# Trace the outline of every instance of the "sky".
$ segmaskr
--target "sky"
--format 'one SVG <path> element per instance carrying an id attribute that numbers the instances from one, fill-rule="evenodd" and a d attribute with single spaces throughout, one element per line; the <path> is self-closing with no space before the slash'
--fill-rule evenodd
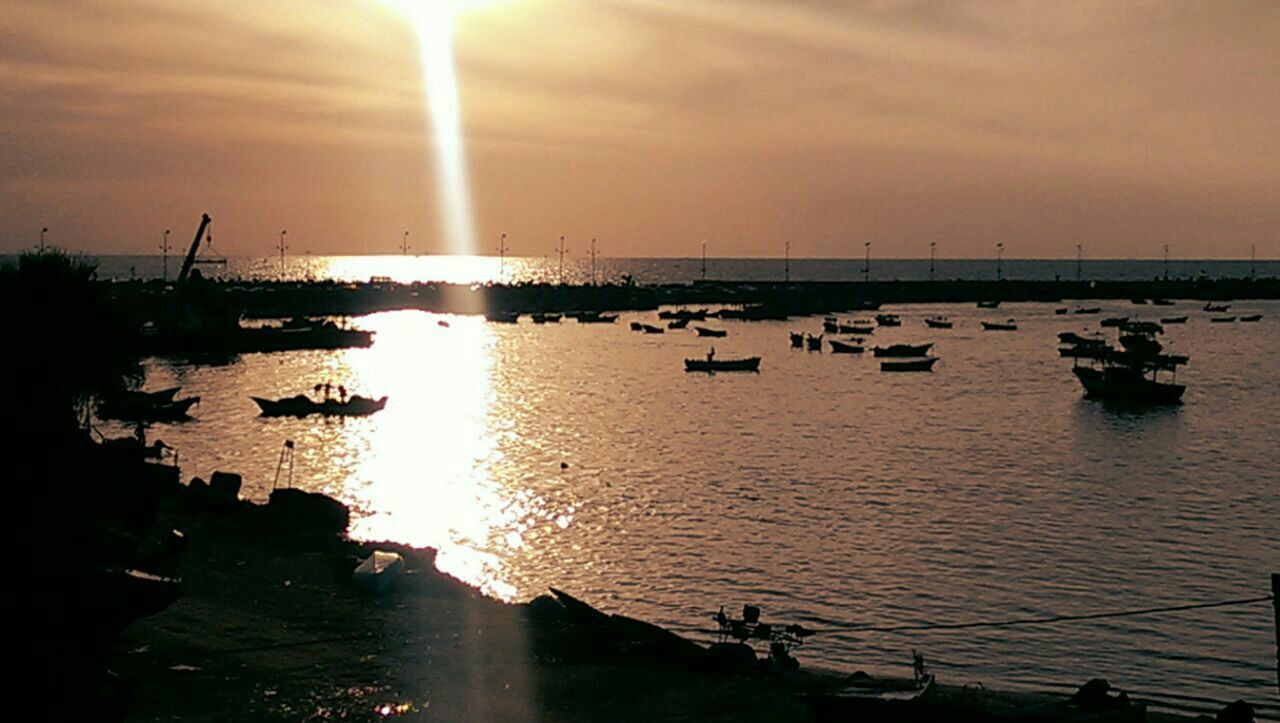
<path id="1" fill-rule="evenodd" d="M 1165 245 L 1182 258 L 1280 257 L 1280 3 L 1275 0 L 1074 0 L 1068 3 L 1019 0 L 453 0 L 453 50 L 477 253 L 495 253 L 502 233 L 513 255 L 546 255 L 564 235 L 571 255 L 585 254 L 593 236 L 605 256 L 697 256 L 705 239 L 710 256 L 781 256 L 788 241 L 792 257 L 861 257 L 865 241 L 882 257 L 927 257 L 933 241 L 940 257 L 988 257 L 1000 242 L 1007 258 L 1073 257 L 1080 243 L 1087 258 L 1159 258 Z M 204 211 L 214 218 L 215 249 L 224 254 L 270 255 L 285 228 L 291 253 L 394 253 L 408 230 L 413 251 L 429 254 L 459 249 L 445 222 L 437 164 L 444 154 L 427 107 L 419 30 L 401 0 L 6 0 L 0 4 L 0 253 L 33 247 L 47 226 L 49 243 L 88 253 L 158 253 L 166 227 L 185 246 Z"/>

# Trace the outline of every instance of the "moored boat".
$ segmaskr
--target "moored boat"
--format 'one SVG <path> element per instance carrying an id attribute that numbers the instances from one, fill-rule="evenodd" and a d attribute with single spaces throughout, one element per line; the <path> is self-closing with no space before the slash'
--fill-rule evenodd
<path id="1" fill-rule="evenodd" d="M 98 407 L 97 413 L 100 418 L 139 422 L 171 422 L 184 421 L 190 418 L 189 409 L 200 401 L 200 397 L 196 396 L 182 399 L 173 399 L 155 398 L 143 393 L 142 395 L 124 396 L 106 399 Z"/>
<path id="2" fill-rule="evenodd" d="M 1171 325 L 1184 324 L 1188 321 L 1188 316 L 1182 316 L 1180 317 L 1166 317 L 1160 319 L 1160 323 L 1164 325 Z"/>
<path id="3" fill-rule="evenodd" d="M 829 342 L 833 353 L 859 354 L 864 352 L 864 347 L 858 344 L 831 339 Z"/>
<path id="4" fill-rule="evenodd" d="M 630 322 L 630 329 L 633 331 L 643 331 L 644 327 L 643 323 L 636 321 L 632 321 L 634 322 Z"/>
<path id="5" fill-rule="evenodd" d="M 882 361 L 880 367 L 882 372 L 922 372 L 931 371 L 932 367 L 939 359 L 939 357 L 926 357 L 917 359 L 897 359 Z"/>
<path id="6" fill-rule="evenodd" d="M 823 335 L 814 336 L 809 334 L 806 338 L 806 342 L 808 350 L 813 351 L 822 351 L 822 345 Z"/>
<path id="7" fill-rule="evenodd" d="M 575 316 L 579 324 L 612 323 L 618 319 L 618 314 L 607 314 L 597 311 L 591 311 L 587 312 L 581 312 Z"/>
<path id="8" fill-rule="evenodd" d="M 924 321 L 925 325 L 930 328 L 943 329 L 949 329 L 953 328 L 953 323 L 945 316 L 928 317 Z"/>
<path id="9" fill-rule="evenodd" d="M 1254 315 L 1244 316 L 1240 316 L 1239 321 L 1244 322 L 1257 322 L 1261 320 L 1262 316 L 1261 314 L 1256 314 Z"/>
<path id="10" fill-rule="evenodd" d="M 1006 322 L 988 322 L 984 321 L 980 323 L 984 330 L 1003 331 L 1016 331 L 1018 327 L 1014 320 L 1011 319 Z"/>
<path id="11" fill-rule="evenodd" d="M 1170 306 L 1174 305 L 1174 302 L 1168 299 L 1160 298 L 1155 298 L 1151 300 L 1151 304 L 1158 306 Z"/>
<path id="12" fill-rule="evenodd" d="M 933 343 L 915 344 L 895 344 L 885 347 L 876 346 L 873 350 L 874 357 L 906 358 L 926 356 Z"/>
<path id="13" fill-rule="evenodd" d="M 689 325 L 690 321 L 687 317 L 668 322 L 667 328 L 675 330 L 684 329 Z"/>
<path id="14" fill-rule="evenodd" d="M 646 324 L 642 324 L 642 330 L 647 334 L 661 334 L 665 332 L 665 330 L 663 327 Z"/>
<path id="15" fill-rule="evenodd" d="M 519 312 L 492 310 L 485 313 L 486 320 L 495 323 L 507 323 L 512 324 L 517 323 L 521 313 Z"/>
<path id="16" fill-rule="evenodd" d="M 1095 336 L 1085 337 L 1073 332 L 1063 332 L 1058 335 L 1060 343 L 1070 344 L 1076 346 L 1090 346 L 1097 347 L 1106 345 L 1106 339 L 1101 336 Z"/>
<path id="17" fill-rule="evenodd" d="M 684 359 L 686 372 L 748 371 L 758 371 L 761 360 L 761 357 L 753 357 L 737 359 L 714 359 L 709 357 L 704 359 Z"/>
<path id="18" fill-rule="evenodd" d="M 1237 317 L 1233 316 L 1229 316 L 1225 317 L 1214 317 L 1210 318 L 1210 323 L 1233 323 L 1237 321 Z"/>
<path id="19" fill-rule="evenodd" d="M 985 309 L 993 309 L 998 308 L 1001 302 L 998 300 L 992 300 L 990 301 L 981 301 L 977 302 L 977 307 Z"/>
<path id="20" fill-rule="evenodd" d="M 1095 315 L 1101 312 L 1101 307 L 1077 307 L 1073 313 L 1079 315 Z"/>
<path id="21" fill-rule="evenodd" d="M 1099 326 L 1106 328 L 1113 328 L 1120 327 L 1128 321 L 1128 317 L 1111 317 L 1102 320 Z"/>
<path id="22" fill-rule="evenodd" d="M 366 416 L 381 410 L 385 407 L 388 398 L 384 396 L 376 399 L 355 395 L 346 400 L 328 399 L 316 401 L 304 395 L 298 395 L 290 398 L 274 400 L 256 397 L 250 397 L 259 406 L 261 415 L 266 417 L 283 416 L 295 416 L 300 417 L 316 414 L 327 416 Z"/>
<path id="23" fill-rule="evenodd" d="M 721 338 L 727 336 L 727 330 L 719 329 L 713 329 L 705 327 L 694 327 L 695 330 L 698 336 L 703 337 Z"/>
<path id="24" fill-rule="evenodd" d="M 535 313 L 531 315 L 532 320 L 535 324 L 558 323 L 561 321 L 563 315 L 559 313 Z"/>
<path id="25" fill-rule="evenodd" d="M 879 314 L 875 316 L 876 325 L 887 327 L 898 327 L 902 325 L 900 317 L 894 314 Z"/>
<path id="26" fill-rule="evenodd" d="M 1204 312 L 1216 313 L 1220 313 L 1228 311 L 1230 307 L 1230 304 L 1220 304 L 1216 305 L 1210 302 L 1208 302 L 1203 308 Z"/>

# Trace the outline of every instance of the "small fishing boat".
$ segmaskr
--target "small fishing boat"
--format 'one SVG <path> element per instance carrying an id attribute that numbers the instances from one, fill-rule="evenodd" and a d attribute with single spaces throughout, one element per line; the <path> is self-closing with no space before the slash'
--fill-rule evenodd
<path id="1" fill-rule="evenodd" d="M 879 314 L 875 316 L 876 325 L 887 327 L 900 327 L 902 324 L 900 317 L 894 314 Z"/>
<path id="2" fill-rule="evenodd" d="M 1228 316 L 1224 317 L 1216 317 L 1210 318 L 1210 323 L 1233 323 L 1237 321 L 1237 317 L 1233 316 Z"/>
<path id="3" fill-rule="evenodd" d="M 829 319 L 823 321 L 823 329 L 825 333 L 839 333 L 840 325 L 833 319 Z"/>
<path id="4" fill-rule="evenodd" d="M 984 309 L 993 309 L 998 308 L 1001 302 L 997 300 L 991 301 L 981 301 L 977 302 L 977 307 Z"/>
<path id="5" fill-rule="evenodd" d="M 1158 306 L 1170 306 L 1174 305 L 1174 302 L 1170 300 L 1162 298 L 1155 298 L 1151 300 L 1151 304 Z"/>
<path id="6" fill-rule="evenodd" d="M 1099 325 L 1104 328 L 1116 328 L 1120 327 L 1128 321 L 1128 317 L 1111 317 L 1102 320 Z"/>
<path id="7" fill-rule="evenodd" d="M 1119 327 L 1122 332 L 1133 334 L 1163 334 L 1164 330 L 1162 326 L 1154 322 L 1144 321 L 1127 321 Z"/>
<path id="8" fill-rule="evenodd" d="M 813 351 L 822 351 L 822 345 L 823 335 L 815 336 L 809 334 L 806 338 L 806 342 L 808 350 Z"/>
<path id="9" fill-rule="evenodd" d="M 852 335 L 859 335 L 864 336 L 873 334 L 876 328 L 869 324 L 856 324 L 841 324 L 838 328 L 838 333 Z"/>
<path id="10" fill-rule="evenodd" d="M 618 314 L 606 314 L 596 311 L 589 312 L 580 312 L 576 317 L 579 324 L 612 323 L 618 319 Z"/>
<path id="11" fill-rule="evenodd" d="M 707 327 L 693 327 L 699 337 L 703 337 L 722 338 L 727 336 L 727 330 L 706 328 Z"/>
<path id="12" fill-rule="evenodd" d="M 689 325 L 690 321 L 688 318 L 682 318 L 668 323 L 667 328 L 675 330 L 684 329 Z"/>
<path id="13" fill-rule="evenodd" d="M 831 339 L 829 342 L 833 353 L 859 354 L 864 352 L 864 347 L 858 344 Z"/>
<path id="14" fill-rule="evenodd" d="M 1171 325 L 1184 324 L 1188 321 L 1188 316 L 1182 316 L 1180 317 L 1168 317 L 1160 319 L 1160 323 L 1164 325 Z"/>
<path id="15" fill-rule="evenodd" d="M 1062 343 L 1078 346 L 1106 346 L 1106 339 L 1101 336 L 1095 336 L 1085 337 L 1073 332 L 1063 332 L 1058 335 L 1059 341 Z"/>
<path id="16" fill-rule="evenodd" d="M 714 359 L 709 357 L 704 359 L 684 359 L 686 372 L 703 372 L 758 371 L 761 360 L 761 357 L 753 357 L 737 359 Z"/>
<path id="17" fill-rule="evenodd" d="M 1101 307 L 1077 307 L 1073 313 L 1079 315 L 1093 315 L 1098 314 L 1102 311 Z"/>
<path id="18" fill-rule="evenodd" d="M 385 406 L 388 398 L 385 396 L 375 399 L 354 395 L 343 401 L 332 399 L 316 401 L 304 395 L 298 395 L 290 398 L 272 400 L 255 397 L 250 397 L 259 407 L 263 417 L 291 416 L 302 417 L 314 414 L 329 416 L 367 416 L 382 410 Z"/>
<path id="19" fill-rule="evenodd" d="M 1262 316 L 1261 314 L 1256 314 L 1254 315 L 1244 316 L 1240 316 L 1239 321 L 1244 322 L 1257 322 L 1261 320 Z"/>
<path id="20" fill-rule="evenodd" d="M 934 364 L 938 361 L 940 357 L 926 357 L 918 359 L 892 360 L 881 361 L 880 366 L 882 372 L 922 372 L 931 371 Z"/>
<path id="21" fill-rule="evenodd" d="M 805 338 L 803 333 L 789 332 L 790 344 L 792 348 L 803 348 Z"/>
<path id="22" fill-rule="evenodd" d="M 535 324 L 558 323 L 562 320 L 562 314 L 556 313 L 535 313 L 531 315 L 532 320 Z"/>
<path id="23" fill-rule="evenodd" d="M 643 331 L 644 325 L 640 322 L 634 322 L 634 321 L 630 323 L 630 329 L 633 331 Z"/>
<path id="24" fill-rule="evenodd" d="M 930 328 L 941 329 L 949 329 L 953 328 L 953 323 L 945 316 L 928 317 L 924 321 L 925 325 Z"/>
<path id="25" fill-rule="evenodd" d="M 1222 304 L 1216 305 L 1211 303 L 1207 303 L 1203 308 L 1204 312 L 1217 313 L 1226 312 L 1230 308 L 1230 304 Z"/>
<path id="26" fill-rule="evenodd" d="M 107 399 L 100 404 L 97 413 L 100 418 L 139 422 L 173 422 L 184 421 L 190 418 L 189 413 L 190 408 L 201 400 L 198 396 L 181 399 L 154 397 L 145 393 Z"/>
<path id="27" fill-rule="evenodd" d="M 1068 314 L 1069 310 L 1065 307 L 1055 309 L 1055 315 L 1064 315 Z"/>
<path id="28" fill-rule="evenodd" d="M 520 312 L 497 311 L 490 311 L 485 313 L 485 318 L 489 321 L 495 323 L 507 323 L 512 324 L 517 323 L 520 316 Z"/>
<path id="29" fill-rule="evenodd" d="M 1144 305 L 1148 304 L 1147 299 L 1143 298 L 1138 298 L 1136 297 L 1130 300 L 1132 304 L 1137 305 Z"/>
<path id="30" fill-rule="evenodd" d="M 647 334 L 661 334 L 665 332 L 665 330 L 663 327 L 646 324 L 642 324 L 642 330 Z"/>
<path id="31" fill-rule="evenodd" d="M 904 358 L 919 357 L 925 357 L 934 343 L 926 343 L 917 345 L 905 344 L 895 344 L 885 347 L 876 346 L 873 350 L 874 357 Z"/>
<path id="32" fill-rule="evenodd" d="M 984 330 L 997 331 L 1016 331 L 1018 327 L 1012 318 L 1006 322 L 988 322 L 984 321 L 980 323 Z"/>

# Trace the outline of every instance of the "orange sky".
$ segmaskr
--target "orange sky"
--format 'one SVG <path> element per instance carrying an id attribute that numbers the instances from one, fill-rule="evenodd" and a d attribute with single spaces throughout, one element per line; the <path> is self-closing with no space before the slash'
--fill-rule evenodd
<path id="1" fill-rule="evenodd" d="M 967 0 L 491 0 L 459 12 L 455 37 L 476 231 L 484 253 L 506 232 L 513 254 L 544 255 L 563 233 L 577 255 L 597 236 L 605 256 L 696 255 L 704 237 L 713 256 L 780 256 L 787 240 L 793 256 L 859 256 L 867 239 L 880 256 L 927 256 L 930 240 L 944 257 L 985 257 L 1002 240 L 1008 257 L 1073 257 L 1080 242 L 1090 257 L 1158 257 L 1164 244 L 1186 257 L 1280 256 L 1280 3 L 1269 0 L 986 2 Z M 416 251 L 444 250 L 416 36 L 393 5 L 381 0 L 5 0 L 0 6 L 0 252 L 30 247 L 47 224 L 51 243 L 89 252 L 156 253 L 166 226 L 184 243 L 204 210 L 215 218 L 215 243 L 221 253 L 268 255 L 285 227 L 294 253 L 395 252 L 405 228 Z"/>

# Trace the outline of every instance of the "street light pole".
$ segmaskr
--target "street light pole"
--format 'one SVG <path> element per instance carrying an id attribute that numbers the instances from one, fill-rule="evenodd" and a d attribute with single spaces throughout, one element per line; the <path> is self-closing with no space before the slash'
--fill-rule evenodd
<path id="1" fill-rule="evenodd" d="M 283 278 L 285 267 L 285 252 L 288 248 L 285 242 L 285 239 L 287 234 L 287 230 L 282 230 L 280 233 L 280 238 L 278 247 L 280 263 L 281 277 Z"/>
<path id="2" fill-rule="evenodd" d="M 789 241 L 784 244 L 784 281 L 789 283 L 789 253 L 790 243 Z"/>
<path id="3" fill-rule="evenodd" d="M 869 282 L 869 273 L 870 267 L 869 265 L 871 242 L 864 242 L 865 251 L 864 260 L 864 266 L 863 270 L 864 276 L 864 282 Z"/>
<path id="4" fill-rule="evenodd" d="M 707 276 L 706 257 L 706 249 L 707 243 L 705 239 L 701 242 L 701 278 L 704 282 Z"/>
<path id="5" fill-rule="evenodd" d="M 565 236 L 560 236 L 558 252 L 559 260 L 559 282 L 561 286 L 564 283 L 563 268 L 564 255 L 566 251 L 565 246 Z"/>
<path id="6" fill-rule="evenodd" d="M 45 253 L 45 234 L 49 231 L 48 227 L 42 227 L 40 232 L 39 251 L 40 255 Z"/>
<path id="7" fill-rule="evenodd" d="M 997 280 L 1002 280 L 1002 266 L 1003 242 L 996 243 L 997 254 L 996 275 Z"/>
<path id="8" fill-rule="evenodd" d="M 406 255 L 409 247 L 408 240 L 409 235 L 409 231 L 405 230 L 403 233 L 401 248 L 402 255 Z"/>
<path id="9" fill-rule="evenodd" d="M 507 250 L 506 240 L 507 234 L 502 232 L 500 239 L 500 244 L 498 248 L 500 256 L 500 282 L 505 276 L 505 254 Z"/>
<path id="10" fill-rule="evenodd" d="M 596 259 L 597 255 L 596 246 L 596 238 L 593 237 L 591 241 L 591 280 L 592 286 L 596 286 Z"/>
<path id="11" fill-rule="evenodd" d="M 936 247 L 937 243 L 935 241 L 930 243 L 930 255 L 929 278 L 930 282 L 934 280 L 935 269 Z"/>
<path id="12" fill-rule="evenodd" d="M 1082 280 L 1082 244 L 1078 243 L 1077 246 L 1077 280 L 1078 282 Z"/>

